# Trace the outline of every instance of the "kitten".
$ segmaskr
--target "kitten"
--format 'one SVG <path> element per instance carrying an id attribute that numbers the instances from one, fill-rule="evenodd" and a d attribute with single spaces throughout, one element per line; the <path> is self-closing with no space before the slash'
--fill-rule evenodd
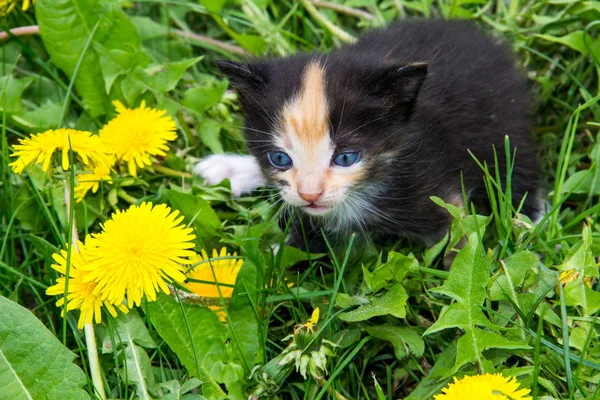
<path id="1" fill-rule="evenodd" d="M 500 174 L 504 174 L 504 137 L 509 136 L 511 145 L 516 151 L 516 162 L 512 177 L 513 204 L 517 206 L 526 195 L 523 212 L 533 217 L 538 211 L 538 171 L 529 120 L 531 98 L 526 77 L 517 69 L 508 49 L 467 22 L 411 20 L 364 34 L 358 42 L 327 54 L 302 54 L 280 59 L 261 59 L 243 63 L 220 61 L 218 66 L 237 91 L 245 119 L 245 134 L 249 155 L 213 155 L 198 163 L 195 170 L 209 184 L 215 184 L 226 178 L 230 180 L 234 196 L 268 183 L 276 186 L 285 202 L 302 213 L 309 239 L 320 237 L 321 227 L 327 233 L 337 235 L 358 231 L 368 233 L 371 237 L 406 238 L 430 245 L 446 235 L 450 221 L 448 213 L 430 200 L 431 195 L 462 207 L 461 172 L 469 201 L 486 196 L 482 171 L 469 154 L 468 149 L 483 163 L 494 166 L 493 145 L 498 150 Z"/>

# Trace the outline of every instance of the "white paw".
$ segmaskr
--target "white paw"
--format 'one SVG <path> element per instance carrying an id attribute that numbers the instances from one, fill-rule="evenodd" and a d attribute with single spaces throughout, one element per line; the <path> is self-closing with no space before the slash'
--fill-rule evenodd
<path id="1" fill-rule="evenodd" d="M 233 196 L 238 197 L 244 193 L 248 193 L 265 184 L 266 180 L 257 161 L 253 156 L 245 155 L 212 155 L 202 159 L 194 168 L 194 173 L 202 177 L 207 185 L 215 185 L 226 179 L 229 179 Z"/>

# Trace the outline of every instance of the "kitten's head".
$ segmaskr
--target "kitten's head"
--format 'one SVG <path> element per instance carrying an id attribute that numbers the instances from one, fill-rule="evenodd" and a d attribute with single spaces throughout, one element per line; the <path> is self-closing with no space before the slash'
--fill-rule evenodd
<path id="1" fill-rule="evenodd" d="M 410 127 L 410 116 L 417 99 L 420 87 L 427 74 L 427 64 L 399 65 L 375 65 L 365 62 L 349 61 L 342 57 L 304 55 L 276 60 L 247 63 L 219 62 L 218 66 L 237 91 L 245 116 L 245 134 L 249 151 L 258 159 L 265 175 L 279 189 L 284 200 L 289 204 L 300 208 L 310 215 L 324 215 L 333 213 L 354 200 L 357 209 L 361 191 L 371 191 L 385 181 L 386 167 L 418 141 Z"/>

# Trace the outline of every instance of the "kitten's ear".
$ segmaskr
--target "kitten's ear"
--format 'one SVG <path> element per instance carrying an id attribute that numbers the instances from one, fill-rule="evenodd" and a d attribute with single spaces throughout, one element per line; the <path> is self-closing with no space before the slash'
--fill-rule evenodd
<path id="1" fill-rule="evenodd" d="M 390 97 L 393 102 L 409 105 L 414 104 L 418 96 L 420 88 L 428 73 L 428 64 L 424 63 L 417 63 L 413 64 L 388 66 L 378 69 L 369 83 L 371 88 L 376 95 Z"/>
<path id="2" fill-rule="evenodd" d="M 238 90 L 258 90 L 263 87 L 267 82 L 268 76 L 265 66 L 257 63 L 254 64 L 222 60 L 220 61 L 216 61 L 216 64 L 219 69 L 229 80 L 233 88 Z"/>

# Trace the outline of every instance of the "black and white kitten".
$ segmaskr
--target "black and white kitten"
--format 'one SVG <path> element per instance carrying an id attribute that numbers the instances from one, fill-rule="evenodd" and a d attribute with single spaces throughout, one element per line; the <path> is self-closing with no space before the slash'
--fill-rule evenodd
<path id="1" fill-rule="evenodd" d="M 361 231 L 373 236 L 397 238 L 404 237 L 431 245 L 447 232 L 450 220 L 446 211 L 432 202 L 429 196 L 439 196 L 447 202 L 462 206 L 461 173 L 470 200 L 485 196 L 483 173 L 469 154 L 468 149 L 483 163 L 494 166 L 494 145 L 500 158 L 500 174 L 504 172 L 504 138 L 509 135 L 511 147 L 516 148 L 516 163 L 512 177 L 513 204 L 518 205 L 527 193 L 523 212 L 531 216 L 538 212 L 538 170 L 529 122 L 531 99 L 526 78 L 516 67 L 508 49 L 467 22 L 413 20 L 366 33 L 358 42 L 327 54 L 303 54 L 281 59 L 258 60 L 245 63 L 219 62 L 218 66 L 237 91 L 245 119 L 244 133 L 250 155 L 213 155 L 198 163 L 194 170 L 210 185 L 228 178 L 235 196 L 269 183 L 277 186 L 284 201 L 300 211 L 309 223 L 303 229 L 324 230 L 335 235 Z"/>

